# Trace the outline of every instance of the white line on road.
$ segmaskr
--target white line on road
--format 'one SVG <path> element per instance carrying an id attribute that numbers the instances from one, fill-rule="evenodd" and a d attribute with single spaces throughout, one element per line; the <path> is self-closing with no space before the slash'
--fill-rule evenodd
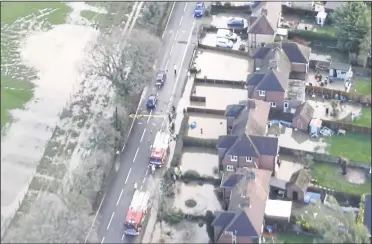
<path id="1" fill-rule="evenodd" d="M 119 203 L 123 192 L 123 189 L 122 189 L 116 204 L 117 207 Z"/>
<path id="2" fill-rule="evenodd" d="M 176 32 L 175 39 L 173 40 L 177 41 L 178 35 L 178 29 Z"/>
<path id="3" fill-rule="evenodd" d="M 142 142 L 144 135 L 146 131 L 146 128 L 145 128 L 141 137 L 140 142 Z"/>
<path id="4" fill-rule="evenodd" d="M 169 59 L 168 59 L 165 66 L 165 70 L 167 70 L 169 62 Z"/>
<path id="5" fill-rule="evenodd" d="M 181 26 L 183 20 L 183 16 L 182 15 L 180 21 L 179 26 Z"/>
<path id="6" fill-rule="evenodd" d="M 130 167 L 128 174 L 126 178 L 125 183 L 126 184 L 130 175 L 131 171 L 131 169 Z"/>
<path id="7" fill-rule="evenodd" d="M 101 241 L 101 244 L 104 242 L 105 238 L 104 236 Z"/>
<path id="8" fill-rule="evenodd" d="M 184 13 L 186 11 L 187 5 L 189 3 L 186 2 L 184 9 Z"/>
<path id="9" fill-rule="evenodd" d="M 147 168 L 145 175 L 146 176 L 148 174 L 149 170 L 149 168 Z"/>
<path id="10" fill-rule="evenodd" d="M 145 176 L 142 183 L 144 183 L 146 179 L 146 178 Z"/>
<path id="11" fill-rule="evenodd" d="M 171 55 L 174 47 L 174 42 L 171 47 L 171 49 L 169 55 Z"/>
<path id="12" fill-rule="evenodd" d="M 103 202 L 105 198 L 105 193 L 102 199 L 98 209 L 95 216 L 92 224 L 85 239 L 84 244 L 86 243 L 90 233 L 92 229 L 98 215 Z"/>
<path id="13" fill-rule="evenodd" d="M 163 39 L 168 25 L 171 17 L 172 15 L 173 10 L 175 5 L 175 2 L 174 2 L 170 13 L 168 19 L 164 30 L 162 35 L 162 39 Z"/>
<path id="14" fill-rule="evenodd" d="M 115 212 L 113 212 L 109 222 L 107 226 L 107 231 L 109 229 L 111 222 L 114 216 Z"/>
<path id="15" fill-rule="evenodd" d="M 121 240 L 123 240 L 125 235 L 125 233 L 123 233 Z"/>
<path id="16" fill-rule="evenodd" d="M 147 122 L 148 123 L 150 119 L 152 114 L 152 110 L 151 109 Z"/>
<path id="17" fill-rule="evenodd" d="M 139 150 L 139 148 L 137 148 L 136 152 L 133 159 L 133 163 L 134 163 Z"/>

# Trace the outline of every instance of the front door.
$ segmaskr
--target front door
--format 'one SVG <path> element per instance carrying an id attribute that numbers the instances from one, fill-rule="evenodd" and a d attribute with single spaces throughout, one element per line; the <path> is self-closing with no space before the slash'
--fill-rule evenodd
<path id="1" fill-rule="evenodd" d="M 292 200 L 294 201 L 298 201 L 298 192 L 297 191 L 293 191 L 292 196 Z"/>

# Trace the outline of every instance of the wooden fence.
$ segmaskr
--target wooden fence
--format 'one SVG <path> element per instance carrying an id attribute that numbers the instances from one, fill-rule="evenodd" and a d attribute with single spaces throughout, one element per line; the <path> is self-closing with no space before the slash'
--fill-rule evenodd
<path id="1" fill-rule="evenodd" d="M 224 116 L 225 112 L 225 110 L 213 109 L 204 108 L 194 107 L 189 106 L 186 110 L 188 114 L 189 113 L 201 113 L 215 115 L 220 115 Z"/>
<path id="2" fill-rule="evenodd" d="M 314 93 L 323 96 L 327 99 L 334 99 L 336 94 L 340 96 L 341 95 L 349 100 L 358 102 L 365 105 L 371 105 L 371 94 L 367 95 L 350 92 L 341 91 L 319 86 L 306 86 L 305 92 L 308 94 Z"/>
<path id="3" fill-rule="evenodd" d="M 354 132 L 364 134 L 371 134 L 371 128 L 369 127 L 362 126 L 356 125 L 349 123 L 342 122 L 338 121 L 322 120 L 322 125 L 334 130 L 342 129 L 346 130 L 346 134 L 348 132 Z"/>

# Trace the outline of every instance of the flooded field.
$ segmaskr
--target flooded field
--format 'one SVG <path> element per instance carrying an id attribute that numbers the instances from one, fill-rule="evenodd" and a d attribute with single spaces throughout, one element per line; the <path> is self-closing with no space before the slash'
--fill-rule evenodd
<path id="1" fill-rule="evenodd" d="M 180 209 L 185 213 L 196 215 L 204 215 L 207 210 L 214 211 L 218 211 L 222 210 L 221 206 L 214 192 L 214 186 L 209 184 L 198 185 L 196 184 L 186 184 L 181 182 L 177 182 L 177 192 L 175 197 L 173 206 Z M 192 200 L 196 201 L 196 206 L 191 208 L 185 205 L 185 201 Z"/>
<path id="2" fill-rule="evenodd" d="M 226 120 L 223 116 L 198 114 L 190 114 L 189 121 L 189 126 L 192 122 L 196 122 L 196 128 L 193 129 L 189 128 L 187 134 L 188 136 L 192 137 L 210 139 L 216 139 L 220 136 L 222 135 L 226 135 Z M 201 134 L 201 130 L 202 128 L 203 132 Z"/>
<path id="3" fill-rule="evenodd" d="M 224 53 L 213 51 L 203 50 L 198 53 L 196 60 L 195 58 L 196 67 L 202 71 L 196 75 L 197 78 L 204 78 L 205 76 L 209 79 L 230 80 L 241 81 L 245 81 L 249 72 L 249 68 L 250 62 L 248 58 L 244 58 L 241 56 Z"/>
<path id="4" fill-rule="evenodd" d="M 241 101 L 246 100 L 248 95 L 247 90 L 243 89 L 235 88 L 226 88 L 218 87 L 211 85 L 197 85 L 195 87 L 196 93 L 193 95 L 204 97 L 206 97 L 206 102 L 204 106 L 198 106 L 199 107 L 203 107 L 213 109 L 217 109 L 224 110 L 227 105 L 233 104 L 237 104 Z M 197 106 L 197 105 L 196 104 L 191 106 Z"/>
<path id="5" fill-rule="evenodd" d="M 208 243 L 209 239 L 204 225 L 201 227 L 198 226 L 198 223 L 194 222 L 187 221 L 183 221 L 183 222 L 175 226 L 170 226 L 165 223 L 162 224 L 162 229 L 159 222 L 156 224 L 152 234 L 152 238 L 151 243 Z"/>
<path id="6" fill-rule="evenodd" d="M 201 148 L 193 147 L 185 147 L 182 155 L 181 162 L 181 166 L 183 173 L 189 170 L 193 170 L 197 171 L 201 175 L 209 176 L 211 177 L 215 177 L 219 176 L 214 172 L 218 167 L 218 156 L 216 150 L 212 149 Z"/>

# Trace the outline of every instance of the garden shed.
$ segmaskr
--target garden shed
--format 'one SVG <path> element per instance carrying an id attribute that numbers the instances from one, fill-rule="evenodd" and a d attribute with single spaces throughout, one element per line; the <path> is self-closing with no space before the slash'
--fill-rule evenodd
<path id="1" fill-rule="evenodd" d="M 313 117 L 314 112 L 314 108 L 307 102 L 304 102 L 297 108 L 294 114 L 292 121 L 292 126 L 300 130 L 307 131 L 309 127 L 309 124 L 311 120 Z"/>
<path id="2" fill-rule="evenodd" d="M 310 175 L 303 169 L 301 169 L 294 173 L 293 173 L 289 181 L 286 186 L 287 190 L 287 194 L 286 194 L 288 198 L 294 200 L 292 201 L 297 201 L 304 202 L 305 195 L 307 191 L 307 189 L 311 179 Z"/>
<path id="3" fill-rule="evenodd" d="M 333 60 L 330 64 L 329 69 L 329 75 L 330 79 L 336 79 L 349 80 L 352 76 L 352 66 L 349 64 L 345 63 L 333 62 Z"/>

